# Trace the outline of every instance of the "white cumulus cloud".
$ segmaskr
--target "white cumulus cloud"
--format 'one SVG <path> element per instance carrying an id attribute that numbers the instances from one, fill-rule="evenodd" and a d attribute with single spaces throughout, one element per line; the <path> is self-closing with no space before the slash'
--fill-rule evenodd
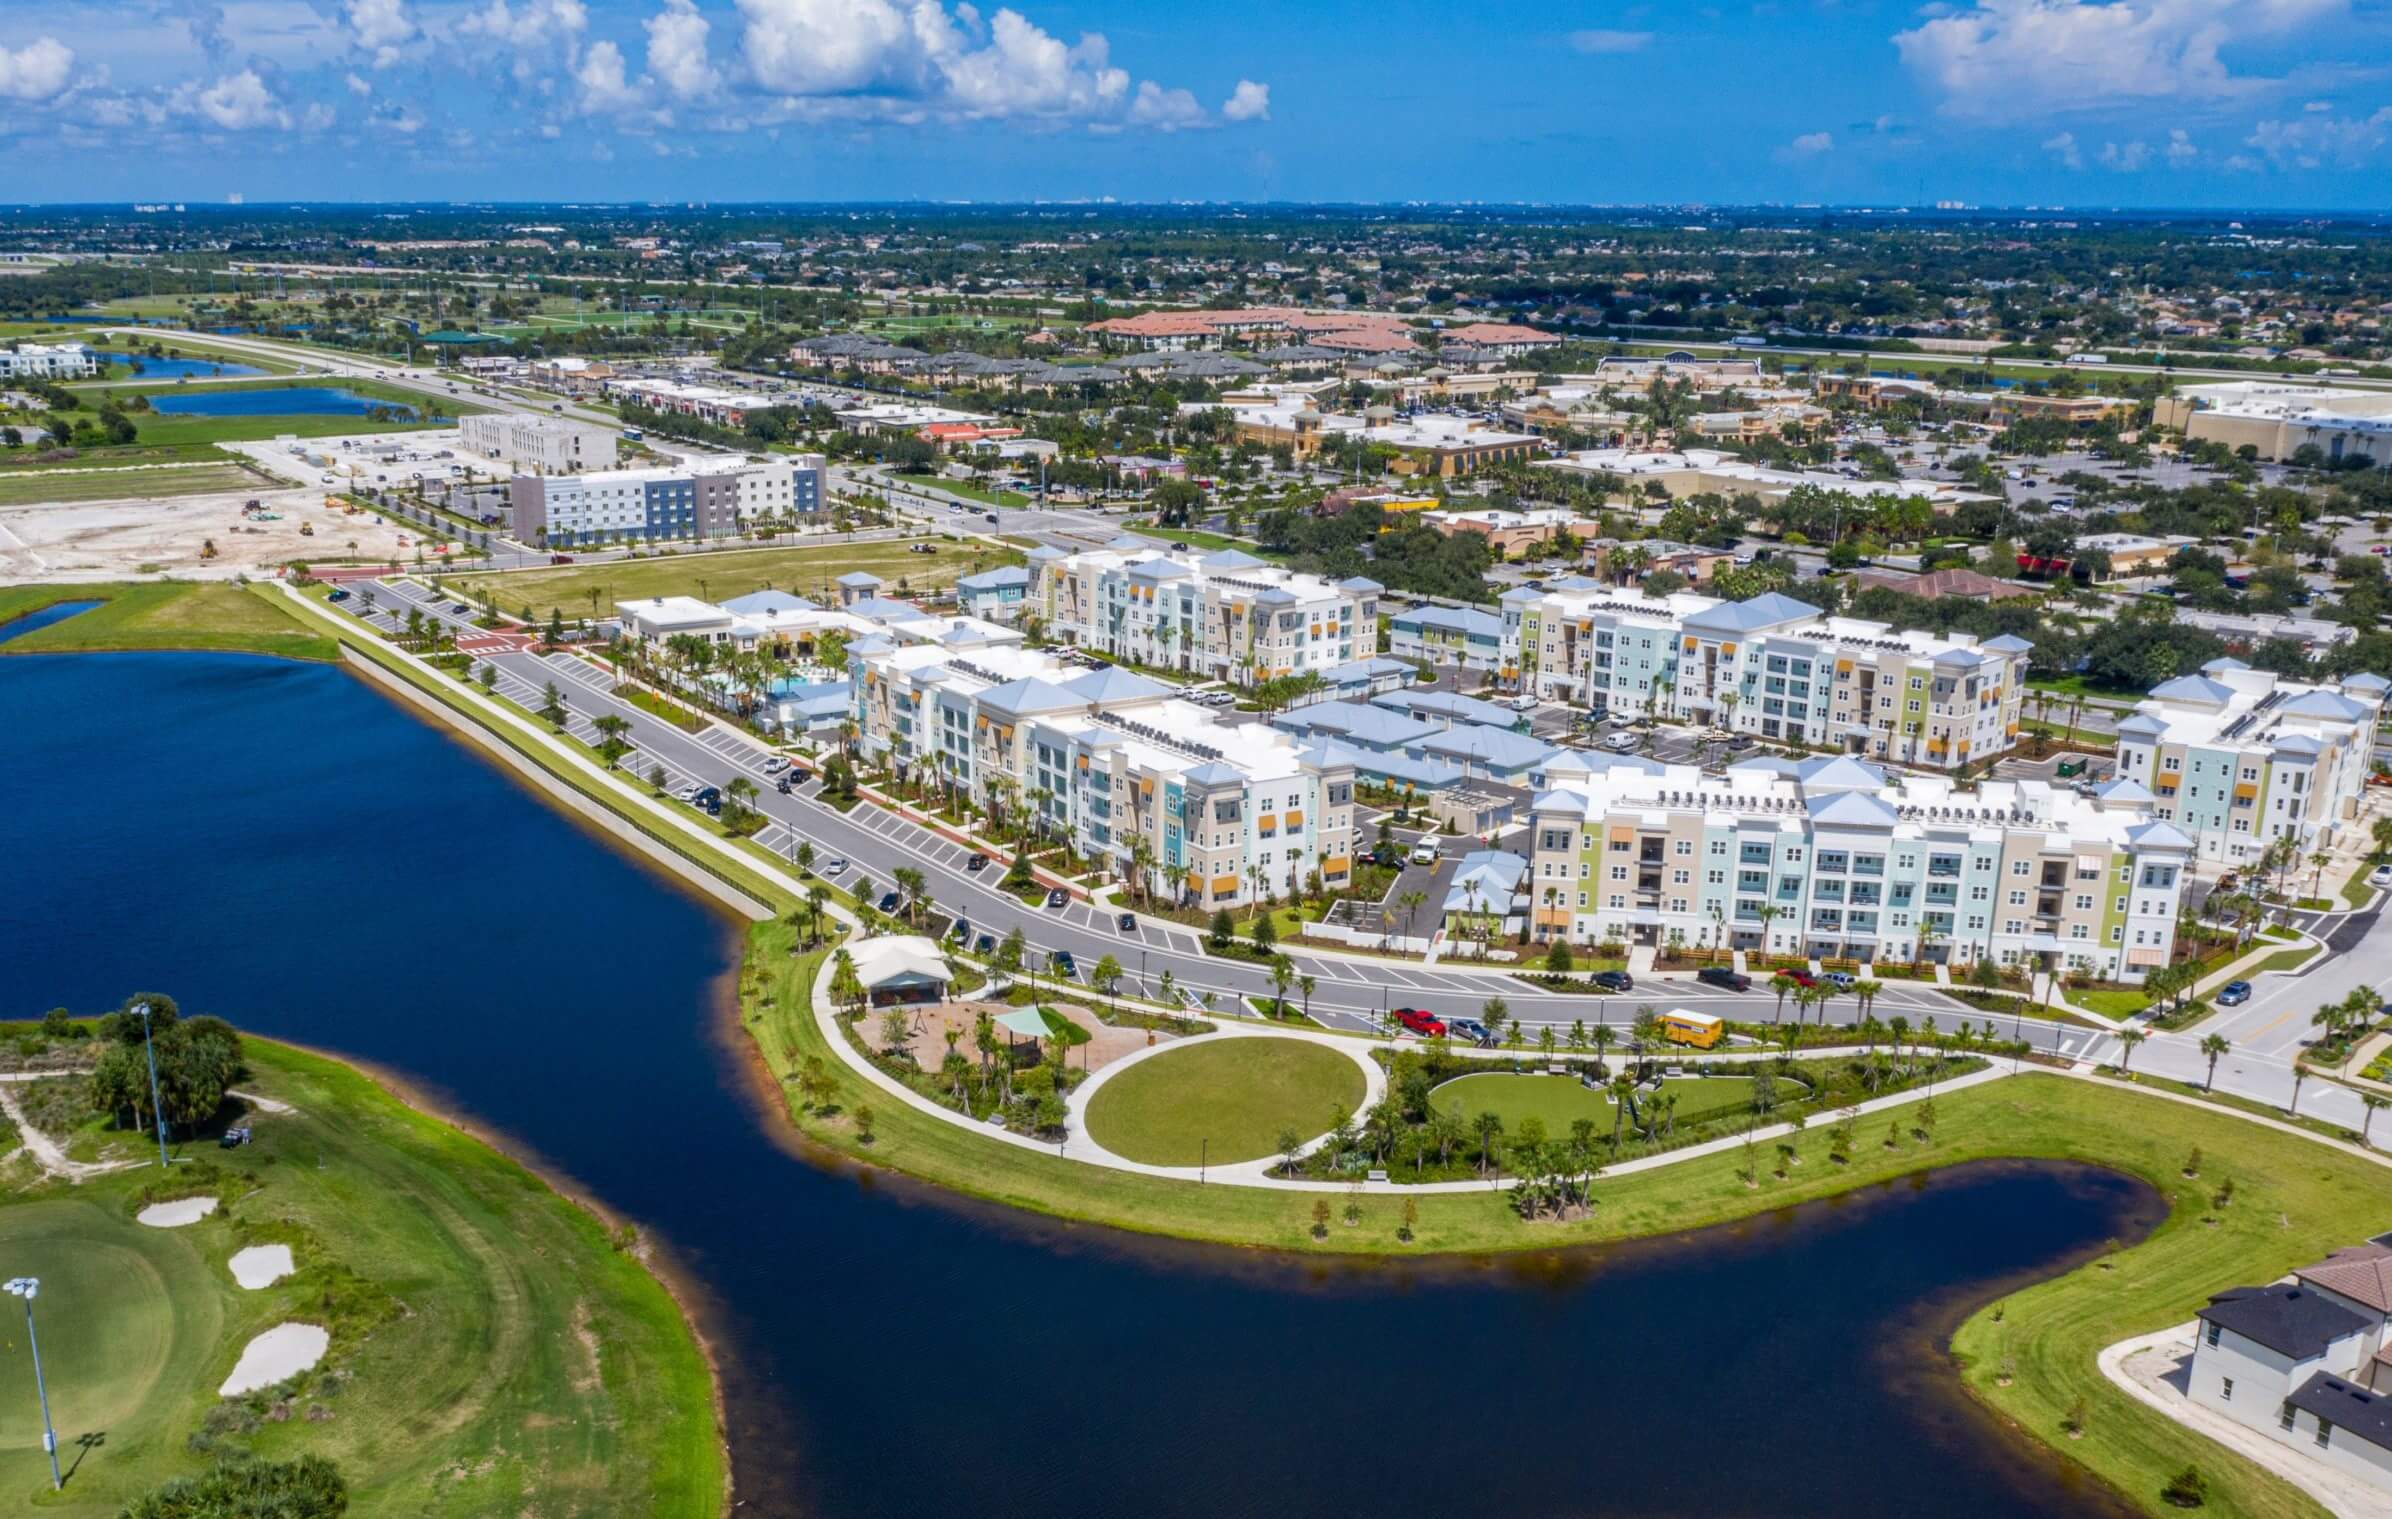
<path id="1" fill-rule="evenodd" d="M 1220 114 L 1226 121 L 1237 122 L 1268 119 L 1270 112 L 1270 87 L 1266 84 L 1240 78 L 1230 97 L 1220 107 Z"/>
<path id="2" fill-rule="evenodd" d="M 53 37 L 45 35 L 18 49 L 0 48 L 0 98 L 33 102 L 48 100 L 64 92 L 67 87 L 74 58 L 74 51 Z"/>
<path id="3" fill-rule="evenodd" d="M 707 54 L 710 23 L 691 0 L 668 0 L 665 9 L 642 24 L 647 36 L 647 72 L 664 88 L 681 97 L 694 98 L 713 94 L 719 81 Z"/>
<path id="4" fill-rule="evenodd" d="M 406 0 L 346 0 L 345 11 L 358 46 L 372 55 L 375 68 L 387 67 L 398 61 L 400 48 L 418 35 L 418 27 L 406 10 Z"/>
<path id="5" fill-rule="evenodd" d="M 2137 172 L 2147 166 L 2150 154 L 2149 146 L 2140 139 L 2123 144 L 2105 141 L 2096 158 L 2105 168 L 2124 173 Z"/>
<path id="6" fill-rule="evenodd" d="M 2073 133 L 2064 131 L 2044 139 L 2040 145 L 2044 151 L 2051 154 L 2065 167 L 2072 170 L 2081 169 L 2084 163 L 2082 151 Z"/>
<path id="7" fill-rule="evenodd" d="M 218 128 L 230 131 L 245 131 L 263 128 L 289 128 L 293 119 L 255 69 L 246 69 L 220 78 L 210 86 L 187 91 L 188 108 Z"/>
<path id="8" fill-rule="evenodd" d="M 2234 44 L 2286 37 L 2347 9 L 2347 0 L 1974 0 L 1973 4 L 1934 15 L 1893 38 L 1904 64 L 1941 95 L 1948 114 L 1987 119 L 2027 118 L 2056 109 L 2093 109 L 2126 101 L 2168 98 L 2211 100 L 2243 94 L 2267 82 L 2232 71 L 2221 52 Z"/>
<path id="9" fill-rule="evenodd" d="M 1831 151 L 1834 146 L 1833 133 L 1824 130 L 1798 135 L 1787 144 L 1786 152 L 1789 156 L 1799 158 L 1815 157 Z"/>
<path id="10" fill-rule="evenodd" d="M 2180 127 L 2170 131 L 2168 141 L 2163 150 L 2166 161 L 2171 168 L 2182 168 L 2197 160 L 2200 155 L 2199 147 L 2191 141 L 2189 133 Z"/>
<path id="11" fill-rule="evenodd" d="M 2392 106 L 2384 106 L 2365 117 L 2307 114 L 2293 121 L 2262 120 L 2256 124 L 2246 143 L 2277 168 L 2310 170 L 2328 166 L 2357 167 L 2371 160 L 2392 138 Z"/>
<path id="12" fill-rule="evenodd" d="M 589 45 L 574 71 L 581 109 L 594 114 L 629 110 L 641 102 L 642 94 L 627 80 L 625 60 L 619 48 L 611 41 L 602 40 Z"/>

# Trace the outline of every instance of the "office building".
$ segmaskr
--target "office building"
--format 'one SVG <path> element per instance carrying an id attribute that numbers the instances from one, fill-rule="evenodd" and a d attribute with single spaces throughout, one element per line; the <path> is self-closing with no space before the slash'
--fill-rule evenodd
<path id="1" fill-rule="evenodd" d="M 510 537 L 550 548 L 623 541 L 699 540 L 734 536 L 745 522 L 785 519 L 801 509 L 800 475 L 807 477 L 814 500 L 819 500 L 820 474 L 783 455 L 761 459 L 731 458 L 665 467 L 597 470 L 571 475 L 517 474 L 510 483 Z"/>
<path id="2" fill-rule="evenodd" d="M 2222 658 L 2157 686 L 2118 727 L 2118 775 L 2148 793 L 2154 812 L 2191 836 L 2201 858 L 2237 865 L 2254 860 L 2278 837 L 2298 839 L 2302 858 L 2335 837 L 2358 813 L 2389 683 L 2381 676 L 2365 672 L 2332 684 L 2307 684 Z"/>
<path id="3" fill-rule="evenodd" d="M 463 449 L 523 472 L 556 475 L 615 467 L 618 436 L 613 428 L 551 416 L 533 416 L 504 412 L 466 414 L 459 423 Z"/>
<path id="4" fill-rule="evenodd" d="M 0 347 L 0 379 L 56 381 L 87 379 L 98 373 L 101 363 L 86 346 L 76 343 L 47 345 L 21 342 Z"/>
<path id="5" fill-rule="evenodd" d="M 1895 777 L 1854 757 L 1748 759 L 1718 775 L 1641 758 L 1561 751 L 1544 763 L 1532 809 L 1531 912 L 1535 938 L 1740 949 L 1860 960 L 1978 962 L 2075 972 L 2134 983 L 2171 959 L 2180 889 L 2192 842 L 2127 788 L 2084 797 L 2043 782 L 1993 782 L 1963 789 L 1946 776 Z"/>
<path id="6" fill-rule="evenodd" d="M 2271 381 L 2235 381 L 2183 387 L 2154 407 L 2156 424 L 2181 430 L 2189 440 L 2215 442 L 2235 451 L 2249 450 L 2258 458 L 2283 463 L 2310 447 L 2328 464 L 2363 458 L 2374 469 L 2392 468 L 2392 392 L 2349 389 Z"/>

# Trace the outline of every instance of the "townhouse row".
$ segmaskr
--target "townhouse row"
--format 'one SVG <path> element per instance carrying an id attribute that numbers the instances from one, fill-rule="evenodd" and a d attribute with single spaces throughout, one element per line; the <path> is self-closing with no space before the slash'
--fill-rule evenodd
<path id="1" fill-rule="evenodd" d="M 1966 789 L 1936 774 L 1894 779 L 1855 757 L 1748 759 L 1717 775 L 1636 757 L 1563 754 L 1546 763 L 1531 810 L 1530 918 L 1535 941 L 1623 942 L 1888 961 L 1990 962 L 2136 982 L 2172 959 L 2178 902 L 2193 853 L 2192 839 L 2153 813 L 2140 789 L 2120 781 L 2087 797 L 2037 781 L 1988 782 Z"/>

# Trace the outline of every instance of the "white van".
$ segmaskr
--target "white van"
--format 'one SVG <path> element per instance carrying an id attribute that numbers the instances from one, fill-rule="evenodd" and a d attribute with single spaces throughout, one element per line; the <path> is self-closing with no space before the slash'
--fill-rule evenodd
<path id="1" fill-rule="evenodd" d="M 1440 851 L 1436 841 L 1424 839 L 1415 844 L 1410 856 L 1411 863 L 1415 865 L 1434 865 L 1440 859 Z"/>

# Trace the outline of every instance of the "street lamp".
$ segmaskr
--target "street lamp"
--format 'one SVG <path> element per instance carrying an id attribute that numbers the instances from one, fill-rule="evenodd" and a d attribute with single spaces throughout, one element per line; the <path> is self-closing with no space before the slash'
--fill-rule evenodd
<path id="1" fill-rule="evenodd" d="M 57 1444 L 46 1395 L 46 1387 L 41 1368 L 33 1315 L 33 1301 L 38 1291 L 38 1278 L 20 1277 L 5 1282 L 5 1291 L 22 1299 L 25 1305 L 29 1341 L 44 1425 L 44 1446 L 53 1476 L 53 1488 L 58 1491 L 63 1485 L 57 1459 Z"/>
<path id="2" fill-rule="evenodd" d="M 135 1003 L 134 1011 L 141 1017 L 144 1027 L 145 1049 L 153 1101 L 153 1114 L 159 1146 L 161 1167 L 166 1169 L 171 1163 L 168 1155 L 166 1129 L 162 1111 L 153 1042 L 151 1036 L 151 1008 L 147 1002 Z"/>

